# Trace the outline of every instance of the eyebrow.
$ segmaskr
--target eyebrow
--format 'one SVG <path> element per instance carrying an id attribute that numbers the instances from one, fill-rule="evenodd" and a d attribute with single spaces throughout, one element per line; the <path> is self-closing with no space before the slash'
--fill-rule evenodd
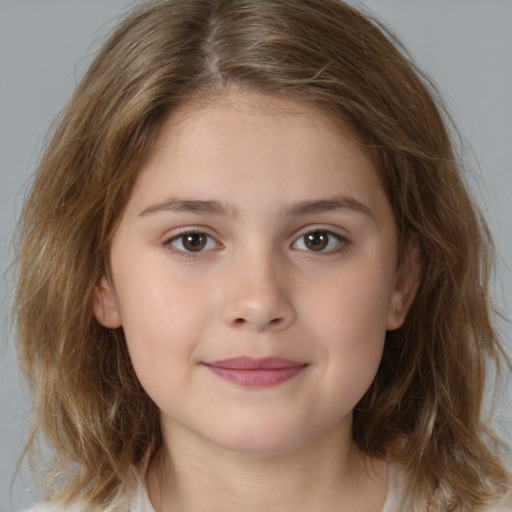
<path id="1" fill-rule="evenodd" d="M 354 198 L 349 196 L 342 195 L 338 195 L 327 198 L 315 200 L 307 200 L 296 203 L 289 209 L 288 214 L 295 216 L 316 213 L 322 213 L 331 211 L 342 210 L 363 214 L 366 216 L 373 218 L 374 216 L 370 208 Z"/>
<path id="2" fill-rule="evenodd" d="M 192 213 L 200 215 L 215 215 L 237 217 L 239 213 L 235 207 L 216 200 L 205 200 L 171 197 L 153 205 L 146 207 L 138 216 L 146 216 L 162 212 L 188 213 Z"/>
<path id="3" fill-rule="evenodd" d="M 163 212 L 186 213 L 191 213 L 199 215 L 214 215 L 236 217 L 239 215 L 239 209 L 233 205 L 216 200 L 207 200 L 188 198 L 171 197 L 147 207 L 138 216 L 148 216 Z M 286 214 L 292 216 L 297 216 L 341 210 L 362 214 L 371 218 L 375 218 L 371 209 L 359 201 L 352 197 L 343 195 L 337 195 L 327 198 L 301 201 L 293 204 L 286 210 Z"/>

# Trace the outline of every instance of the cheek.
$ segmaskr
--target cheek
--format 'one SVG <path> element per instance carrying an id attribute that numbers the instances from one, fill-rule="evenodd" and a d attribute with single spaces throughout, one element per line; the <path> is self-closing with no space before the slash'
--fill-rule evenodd
<path id="1" fill-rule="evenodd" d="M 309 311 L 318 318 L 318 325 L 329 331 L 344 333 L 351 339 L 358 339 L 365 338 L 364 334 L 376 333 L 385 334 L 386 326 L 393 286 L 394 273 L 388 269 L 392 266 L 384 266 L 377 263 L 357 266 L 348 266 L 340 271 L 330 273 L 317 281 L 316 286 L 304 291 L 304 310 Z"/>
<path id="2" fill-rule="evenodd" d="M 328 377 L 337 382 L 336 389 L 346 389 L 354 394 L 354 400 L 357 401 L 371 383 L 380 364 L 386 332 L 386 326 L 391 288 L 391 279 L 389 274 L 373 271 L 369 268 L 363 268 L 358 272 L 353 271 L 346 274 L 341 274 L 327 285 L 324 293 L 316 293 L 309 298 L 309 313 L 311 317 L 310 325 L 317 329 L 316 336 L 321 341 L 321 348 L 328 363 L 326 370 Z"/>
<path id="3" fill-rule="evenodd" d="M 200 341 L 200 334 L 208 317 L 210 309 L 208 294 L 204 293 L 203 283 L 196 281 L 188 281 L 184 283 L 178 279 L 166 278 L 159 276 L 151 277 L 151 270 L 144 273 L 145 280 L 135 280 L 136 286 L 121 289 L 121 314 L 125 336 L 133 365 L 142 382 L 146 378 L 156 378 L 160 373 L 178 374 L 193 357 L 194 349 Z"/>

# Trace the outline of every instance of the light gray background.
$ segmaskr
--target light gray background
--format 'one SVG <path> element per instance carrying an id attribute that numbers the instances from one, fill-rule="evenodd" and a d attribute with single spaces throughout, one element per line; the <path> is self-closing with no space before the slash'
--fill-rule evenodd
<path id="1" fill-rule="evenodd" d="M 16 368 L 12 333 L 9 327 L 9 311 L 13 283 L 7 267 L 12 258 L 11 238 L 27 181 L 36 164 L 50 124 L 67 99 L 101 41 L 119 15 L 136 2 L 125 0 L 0 0 L 0 268 L 3 273 L 0 283 L 0 315 L 3 336 L 0 347 L 0 512 L 17 509 L 31 504 L 30 479 L 22 471 L 23 481 L 11 482 L 21 448 L 29 414 L 27 399 L 22 393 Z M 397 33 L 419 64 L 436 82 L 469 147 L 468 159 L 481 177 L 474 180 L 475 192 L 487 215 L 496 238 L 502 260 L 496 277 L 496 292 L 499 306 L 508 317 L 512 317 L 512 234 L 511 165 L 512 123 L 512 0 L 368 0 L 354 1 L 356 6 L 363 4 Z M 512 425 L 511 399 L 504 397 L 498 429 L 509 439 L 506 426 Z M 508 348 L 512 348 L 512 329 L 506 325 L 501 328 Z"/>

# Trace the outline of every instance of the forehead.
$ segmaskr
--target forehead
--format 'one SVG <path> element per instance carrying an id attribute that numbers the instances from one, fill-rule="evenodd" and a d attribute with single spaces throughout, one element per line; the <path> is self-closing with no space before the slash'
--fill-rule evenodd
<path id="1" fill-rule="evenodd" d="M 306 200 L 316 195 L 324 198 L 346 189 L 368 195 L 381 188 L 370 153 L 349 128 L 339 120 L 335 120 L 317 107 L 305 102 L 292 100 L 252 92 L 232 91 L 217 97 L 189 102 L 172 112 L 165 121 L 155 144 L 139 175 L 133 191 L 136 196 L 180 194 L 190 198 L 210 192 L 242 201 L 254 194 L 278 201 Z"/>
<path id="2" fill-rule="evenodd" d="M 280 120 L 284 123 L 297 121 L 307 123 L 310 127 L 320 131 L 336 132 L 355 142 L 360 142 L 362 138 L 358 134 L 356 129 L 347 122 L 335 116 L 313 103 L 298 99 L 287 98 L 275 95 L 259 93 L 255 91 L 232 87 L 223 92 L 207 94 L 203 97 L 196 97 L 182 104 L 170 113 L 162 127 L 153 152 L 158 152 L 172 140 L 177 144 L 182 135 L 189 135 L 202 129 L 209 129 L 212 121 L 217 124 L 221 124 L 228 119 L 226 114 L 238 114 L 238 120 L 246 119 L 246 127 L 265 129 L 269 122 Z"/>

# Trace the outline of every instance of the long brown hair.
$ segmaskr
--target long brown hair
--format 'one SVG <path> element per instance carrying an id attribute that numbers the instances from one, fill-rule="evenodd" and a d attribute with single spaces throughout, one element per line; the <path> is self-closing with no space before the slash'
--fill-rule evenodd
<path id="1" fill-rule="evenodd" d="M 235 86 L 310 103 L 350 125 L 371 151 L 393 208 L 400 235 L 401 251 L 412 238 L 420 247 L 421 286 L 403 327 L 387 335 L 382 362 L 373 384 L 354 411 L 354 440 L 364 453 L 403 462 L 411 475 L 409 485 L 414 503 L 430 502 L 431 510 L 471 510 L 504 493 L 508 476 L 497 454 L 499 444 L 482 419 L 482 402 L 487 362 L 505 357 L 496 335 L 487 289 L 493 248 L 486 225 L 465 186 L 453 147 L 446 115 L 429 81 L 418 71 L 394 36 L 377 22 L 338 0 L 156 0 L 143 3 L 124 19 L 96 57 L 63 114 L 43 156 L 25 205 L 20 224 L 15 307 L 21 364 L 35 398 L 35 415 L 27 450 L 35 453 L 40 432 L 55 449 L 55 460 L 50 470 L 49 499 L 72 499 L 79 496 L 92 505 L 111 503 L 136 469 L 141 471 L 162 444 L 157 409 L 142 389 L 132 369 L 122 330 L 106 330 L 94 319 L 90 301 L 100 277 L 108 271 L 109 242 L 132 185 L 169 112 L 184 102 Z"/>

